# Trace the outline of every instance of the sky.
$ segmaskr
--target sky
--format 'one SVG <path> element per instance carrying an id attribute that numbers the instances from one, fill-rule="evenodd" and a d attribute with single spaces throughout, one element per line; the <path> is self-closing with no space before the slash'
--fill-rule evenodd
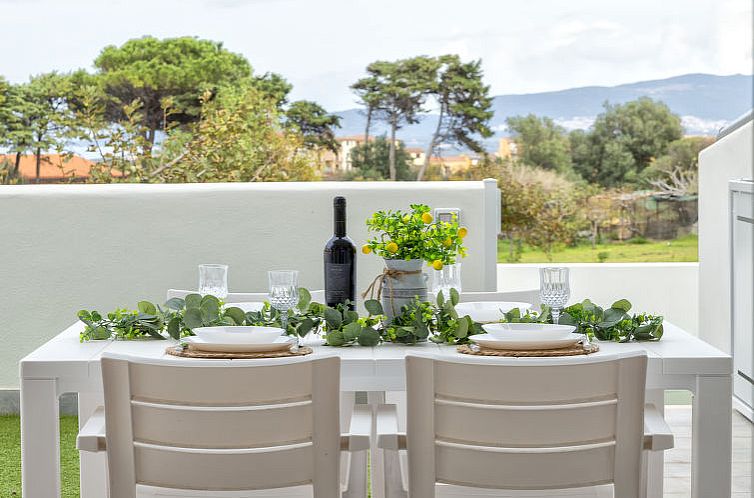
<path id="1" fill-rule="evenodd" d="M 348 87 L 364 74 L 365 66 L 376 59 L 392 60 L 417 55 L 459 54 L 464 59 L 482 59 L 484 72 L 492 94 L 529 93 L 593 85 L 612 85 L 698 72 L 717 74 L 752 74 L 752 0 L 318 0 L 0 0 L 0 74 L 13 82 L 22 82 L 33 74 L 54 70 L 92 69 L 92 62 L 103 46 L 146 35 L 168 37 L 189 35 L 223 42 L 226 49 L 246 55 L 256 73 L 279 72 L 295 86 L 290 98 L 316 100 L 332 112 L 355 107 L 355 99 Z"/>

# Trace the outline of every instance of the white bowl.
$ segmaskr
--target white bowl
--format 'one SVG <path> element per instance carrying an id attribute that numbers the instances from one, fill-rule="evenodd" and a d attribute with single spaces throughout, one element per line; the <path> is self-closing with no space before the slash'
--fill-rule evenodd
<path id="1" fill-rule="evenodd" d="M 230 344 L 267 344 L 272 343 L 284 333 L 283 328 L 255 326 L 217 326 L 215 327 L 201 327 L 193 329 L 194 334 L 207 343 Z"/>
<path id="2" fill-rule="evenodd" d="M 466 302 L 458 303 L 455 308 L 459 316 L 469 315 L 475 322 L 482 323 L 486 323 L 499 322 L 505 313 L 517 308 L 524 311 L 531 307 L 531 303 L 517 302 L 501 302 L 489 301 L 487 302 Z"/>
<path id="3" fill-rule="evenodd" d="M 227 308 L 234 307 L 239 308 L 246 313 L 247 312 L 257 312 L 262 310 L 264 306 L 264 302 L 233 302 L 229 303 L 225 303 L 223 308 Z"/>
<path id="4" fill-rule="evenodd" d="M 576 326 L 533 323 L 494 323 L 490 324 L 483 324 L 482 327 L 491 337 L 502 340 L 543 341 L 555 341 L 572 337 L 571 335 L 575 329 Z"/>

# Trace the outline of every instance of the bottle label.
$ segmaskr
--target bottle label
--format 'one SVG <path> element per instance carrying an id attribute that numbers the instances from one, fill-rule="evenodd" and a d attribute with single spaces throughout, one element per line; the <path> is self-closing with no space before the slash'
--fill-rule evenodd
<path id="1" fill-rule="evenodd" d="M 329 303 L 343 302 L 354 298 L 350 295 L 352 286 L 351 281 L 352 264 L 348 264 L 326 263 L 325 268 L 325 278 L 326 300 Z"/>

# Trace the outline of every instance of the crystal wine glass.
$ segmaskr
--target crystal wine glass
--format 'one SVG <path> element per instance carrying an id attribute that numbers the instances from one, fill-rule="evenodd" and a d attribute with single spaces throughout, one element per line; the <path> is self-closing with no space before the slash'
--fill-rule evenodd
<path id="1" fill-rule="evenodd" d="M 228 286 L 227 282 L 228 270 L 228 265 L 220 264 L 201 264 L 199 267 L 199 277 L 198 292 L 202 295 L 212 295 L 220 299 L 226 298 L 228 294 Z"/>
<path id="2" fill-rule="evenodd" d="M 459 293 L 462 291 L 461 282 L 461 263 L 445 265 L 441 270 L 436 270 L 432 271 L 432 290 L 435 295 L 438 295 L 441 291 L 446 301 L 451 299 L 450 289 L 455 288 Z"/>
<path id="3" fill-rule="evenodd" d="M 540 269 L 540 299 L 543 304 L 551 307 L 552 319 L 554 324 L 558 324 L 560 315 L 570 296 L 569 275 L 569 269 L 564 267 L 545 267 Z"/>
<path id="4" fill-rule="evenodd" d="M 269 294 L 271 306 L 281 312 L 281 326 L 287 334 L 288 316 L 288 310 L 294 308 L 297 304 L 299 299 L 298 290 L 298 271 L 294 270 L 273 270 L 268 272 L 269 282 Z"/>

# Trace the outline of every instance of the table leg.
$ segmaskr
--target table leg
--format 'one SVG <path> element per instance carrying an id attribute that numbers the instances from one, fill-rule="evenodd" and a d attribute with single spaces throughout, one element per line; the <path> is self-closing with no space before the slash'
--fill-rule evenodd
<path id="1" fill-rule="evenodd" d="M 692 498 L 729 497 L 731 493 L 732 425 L 732 380 L 730 376 L 697 376 L 693 402 L 692 425 Z"/>
<path id="2" fill-rule="evenodd" d="M 53 379 L 22 379 L 20 387 L 21 442 L 22 476 L 22 494 L 24 498 L 52 498 L 60 496 L 61 486 L 60 463 L 59 410 L 59 399 L 57 389 L 57 381 Z"/>
<path id="3" fill-rule="evenodd" d="M 80 452 L 80 493 L 81 498 L 99 498 L 107 496 L 107 470 L 106 457 L 105 453 Z M 81 429 L 96 408 L 104 405 L 103 393 L 78 393 L 78 417 L 79 429 Z"/>
<path id="4" fill-rule="evenodd" d="M 376 444 L 372 444 L 370 451 L 370 471 L 371 493 L 372 498 L 384 498 L 384 471 L 383 466 L 382 451 L 376 448 Z M 373 410 L 373 414 L 376 414 L 376 409 L 378 405 L 385 403 L 385 392 L 367 392 L 367 398 L 368 404 L 372 406 Z M 376 443 L 376 423 L 373 422 L 372 429 L 372 441 Z"/>

